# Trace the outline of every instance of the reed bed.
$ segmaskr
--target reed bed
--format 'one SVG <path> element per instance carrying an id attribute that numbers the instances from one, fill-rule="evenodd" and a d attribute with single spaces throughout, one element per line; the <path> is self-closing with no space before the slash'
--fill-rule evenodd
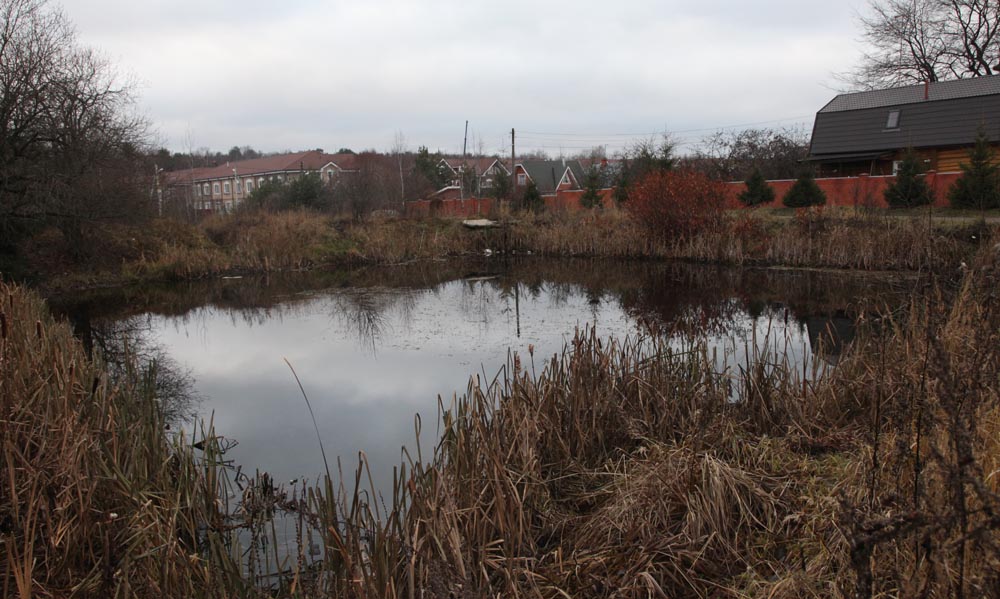
<path id="1" fill-rule="evenodd" d="M 360 261 L 373 264 L 395 264 L 424 259 L 438 259 L 482 252 L 486 247 L 484 235 L 464 228 L 457 220 L 447 220 L 427 219 L 423 220 L 378 220 L 352 224 L 345 229 L 345 235 L 351 239 Z"/>
<path id="2" fill-rule="evenodd" d="M 205 467 L 197 465 L 190 444 L 169 442 L 154 395 L 155 367 L 140 372 L 132 370 L 112 381 L 99 361 L 88 359 L 66 324 L 53 324 L 44 303 L 16 286 L 0 285 L 0 435 L 3 457 L 0 463 L 0 572 L 3 597 L 126 596 L 235 596 L 241 585 L 239 559 L 219 543 L 219 535 L 206 532 L 220 517 L 215 501 L 211 442 L 206 447 Z"/>
<path id="3" fill-rule="evenodd" d="M 874 270 L 933 270 L 957 268 L 964 261 L 969 262 L 981 243 L 991 238 L 991 228 L 972 224 L 965 229 L 928 225 L 927 221 L 915 218 L 881 218 L 849 212 L 800 211 L 793 219 L 777 219 L 747 211 L 734 212 L 693 234 L 681 235 L 655 235 L 623 211 L 608 209 L 600 212 L 557 214 L 526 215 L 514 222 L 508 230 L 494 235 L 491 242 L 502 250 L 556 256 L 571 256 L 674 259 L 719 264 Z"/>
<path id="4" fill-rule="evenodd" d="M 15 286 L 0 288 L 0 426 L 3 456 L 0 462 L 0 568 L 3 596 L 328 597 L 963 597 L 995 595 L 1000 587 L 1000 393 L 1000 313 L 995 292 L 1000 270 L 992 253 L 985 251 L 957 287 L 926 278 L 926 291 L 900 312 L 863 314 L 863 331 L 835 368 L 804 372 L 778 350 L 748 352 L 746 362 L 721 373 L 699 342 L 669 343 L 659 336 L 608 341 L 584 330 L 557 356 L 513 355 L 496 381 L 472 380 L 465 394 L 441 401 L 440 436 L 426 455 L 417 444 L 402 461 L 385 496 L 373 487 L 364 457 L 347 473 L 336 463 L 319 484 L 284 488 L 262 473 L 248 478 L 225 461 L 226 442 L 207 425 L 188 434 L 168 432 L 154 395 L 156 367 L 127 369 L 112 379 L 98 359 L 87 358 L 66 325 L 52 322 L 38 297 Z M 294 523 L 295 539 L 285 547 L 276 534 L 278 521 Z"/>
<path id="5" fill-rule="evenodd" d="M 457 220 L 373 218 L 365 221 L 352 221 L 305 210 L 277 212 L 253 211 L 214 216 L 194 225 L 161 219 L 144 226 L 108 225 L 89 229 L 83 254 L 55 229 L 41 232 L 21 249 L 16 267 L 22 278 L 34 279 L 51 291 L 96 287 L 136 282 L 192 280 L 231 274 L 266 273 L 324 267 L 399 264 L 421 260 L 440 260 L 463 255 L 502 254 L 676 260 L 715 264 L 900 271 L 955 270 L 993 237 L 993 230 L 984 224 L 965 224 L 964 228 L 916 217 L 882 218 L 877 214 L 847 211 L 804 210 L 789 218 L 778 218 L 768 213 L 733 211 L 693 233 L 674 235 L 654 232 L 621 209 L 610 208 L 596 211 L 500 214 L 500 227 L 484 231 L 466 230 Z"/>

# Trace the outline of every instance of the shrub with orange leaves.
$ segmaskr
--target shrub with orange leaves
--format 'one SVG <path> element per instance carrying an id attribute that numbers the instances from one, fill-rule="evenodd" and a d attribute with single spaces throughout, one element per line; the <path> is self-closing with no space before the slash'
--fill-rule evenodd
<path id="1" fill-rule="evenodd" d="M 648 228 L 652 235 L 663 240 L 682 239 L 722 222 L 724 203 L 724 184 L 713 180 L 701 173 L 686 169 L 652 172 L 639 182 L 631 192 L 627 208 L 636 219 Z"/>

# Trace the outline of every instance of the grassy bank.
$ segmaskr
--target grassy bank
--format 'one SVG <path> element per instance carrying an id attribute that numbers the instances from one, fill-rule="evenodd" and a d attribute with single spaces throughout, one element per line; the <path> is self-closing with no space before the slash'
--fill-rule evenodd
<path id="1" fill-rule="evenodd" d="M 67 290 L 139 282 L 188 280 L 226 275 L 373 264 L 392 264 L 491 252 L 593 257 L 677 259 L 704 263 L 879 270 L 955 270 L 992 236 L 992 227 L 982 222 L 940 218 L 930 221 L 917 215 L 910 217 L 840 210 L 791 213 L 780 218 L 769 212 L 732 211 L 719 221 L 685 236 L 657 234 L 617 209 L 588 213 L 562 213 L 507 215 L 501 228 L 470 232 L 454 220 L 374 220 L 355 222 L 304 211 L 271 213 L 255 212 L 216 216 L 194 225 L 162 219 L 143 226 L 107 225 L 89 228 L 83 240 L 71 244 L 55 229 L 39 233 L 19 250 L 19 259 L 8 261 L 7 272 L 51 290 Z"/>
<path id="2" fill-rule="evenodd" d="M 1000 272 L 991 253 L 984 250 L 958 288 L 942 287 L 927 277 L 927 292 L 896 316 L 869 313 L 863 331 L 835 369 L 819 379 L 791 367 L 783 355 L 754 355 L 725 378 L 715 373 L 705 349 L 693 340 L 683 350 L 655 339 L 607 341 L 582 333 L 558 356 L 513 356 L 503 377 L 444 404 L 443 426 L 431 452 L 413 449 L 398 471 L 391 497 L 378 498 L 367 482 L 366 465 L 317 487 L 282 488 L 265 476 L 229 480 L 220 441 L 209 431 L 195 439 L 165 435 L 152 389 L 154 371 L 127 371 L 111 381 L 101 364 L 87 359 L 65 325 L 52 323 L 39 299 L 18 287 L 1 288 L 0 380 L 2 449 L 0 511 L 4 596 L 95 596 L 539 597 L 759 597 L 986 596 L 997 590 L 1000 561 L 1000 450 L 1000 392 L 1000 310 L 993 292 Z M 302 549 L 281 555 L 272 539 L 275 515 L 293 519 Z"/>
<path id="3" fill-rule="evenodd" d="M 142 372 L 133 369 L 113 380 L 101 363 L 88 358 L 66 325 L 53 323 L 44 303 L 20 288 L 0 284 L 0 449 L 3 455 L 0 465 L 0 572 L 3 597 L 207 596 L 212 588 L 225 587 L 232 596 L 239 588 L 239 560 L 232 558 L 211 524 L 221 522 L 215 494 L 215 471 L 209 461 L 200 466 L 189 443 L 168 441 L 155 394 L 155 369 Z"/>
<path id="4" fill-rule="evenodd" d="M 626 258 L 658 258 L 733 265 L 751 265 L 876 270 L 920 270 L 955 269 L 963 261 L 968 261 L 982 243 L 990 238 L 992 228 L 979 224 L 957 226 L 949 221 L 932 221 L 916 218 L 886 218 L 881 214 L 873 215 L 841 210 L 837 211 L 799 211 L 789 218 L 776 218 L 768 212 L 737 211 L 729 213 L 721 222 L 705 227 L 692 235 L 660 238 L 620 211 L 572 215 L 543 215 L 523 218 L 514 225 L 505 239 L 497 241 L 509 249 L 552 255 L 607 256 Z"/>

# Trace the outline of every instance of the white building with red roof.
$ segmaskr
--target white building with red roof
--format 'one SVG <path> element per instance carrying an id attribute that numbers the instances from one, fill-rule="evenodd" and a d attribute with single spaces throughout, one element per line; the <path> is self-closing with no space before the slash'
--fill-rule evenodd
<path id="1" fill-rule="evenodd" d="M 291 181 L 305 174 L 318 174 L 323 181 L 333 184 L 342 174 L 358 171 L 357 157 L 353 154 L 327 154 L 319 150 L 307 151 L 232 162 L 217 166 L 191 169 L 165 173 L 166 186 L 173 192 L 185 194 L 196 211 L 230 211 L 265 183 Z"/>

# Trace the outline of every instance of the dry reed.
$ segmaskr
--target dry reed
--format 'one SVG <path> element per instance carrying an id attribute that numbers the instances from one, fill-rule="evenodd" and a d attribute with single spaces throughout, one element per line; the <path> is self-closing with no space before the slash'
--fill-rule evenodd
<path id="1" fill-rule="evenodd" d="M 64 325 L 51 323 L 40 301 L 17 288 L 3 287 L 0 347 L 3 459 L 0 463 L 3 591 L 8 596 L 112 596 L 509 597 L 779 597 L 988 596 L 996 593 L 1000 568 L 1000 496 L 998 486 L 1000 311 L 994 291 L 1000 269 L 987 251 L 953 294 L 928 280 L 927 291 L 899 314 L 867 313 L 863 332 L 836 368 L 821 376 L 794 369 L 779 352 L 756 352 L 721 376 L 697 341 L 680 347 L 657 338 L 610 341 L 582 331 L 560 356 L 511 355 L 505 373 L 495 381 L 471 383 L 466 394 L 441 404 L 442 436 L 429 456 L 415 448 L 384 499 L 372 488 L 364 457 L 352 474 L 311 487 L 283 489 L 264 475 L 233 480 L 222 464 L 224 446 L 209 429 L 201 434 L 206 454 L 197 454 L 186 436 L 167 439 L 145 372 L 109 381 L 101 365 L 86 358 Z M 291 552 L 278 551 L 273 520 L 279 516 L 295 520 L 298 541 Z"/>

